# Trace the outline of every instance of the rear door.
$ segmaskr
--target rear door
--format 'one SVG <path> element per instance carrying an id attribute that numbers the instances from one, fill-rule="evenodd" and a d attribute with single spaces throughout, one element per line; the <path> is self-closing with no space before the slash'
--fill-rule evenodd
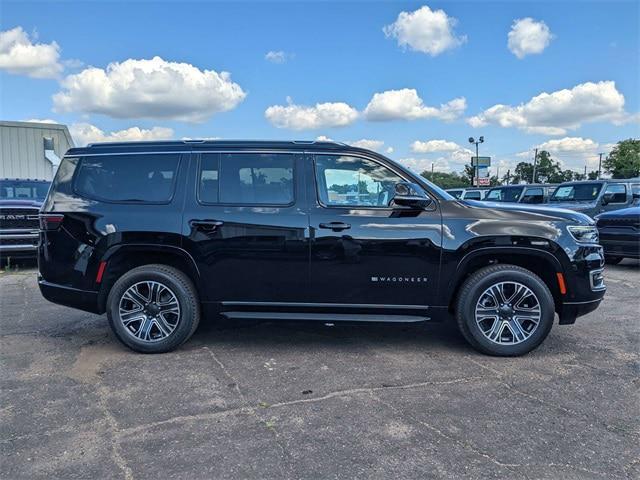
<path id="1" fill-rule="evenodd" d="M 438 204 L 434 201 L 428 210 L 410 210 L 406 208 L 390 206 L 395 184 L 401 181 L 412 181 L 375 158 L 350 154 L 333 154 L 316 154 L 310 157 L 307 166 L 309 209 L 312 240 L 311 247 L 310 280 L 312 302 L 340 306 L 396 306 L 403 307 L 431 305 L 435 299 L 438 286 L 441 245 L 441 216 Z"/>
<path id="2" fill-rule="evenodd" d="M 600 211 L 608 211 L 617 210 L 625 207 L 629 203 L 627 198 L 631 196 L 626 184 L 622 183 L 608 183 L 605 188 L 602 198 L 606 196 L 609 200 L 606 205 L 600 205 Z"/>
<path id="3" fill-rule="evenodd" d="M 302 156 L 296 153 L 260 151 L 196 151 L 193 158 L 188 191 L 183 220 L 184 247 L 194 256 L 203 276 L 208 301 L 221 301 L 241 304 L 291 302 L 305 301 L 308 288 L 308 267 L 309 257 L 308 226 L 303 179 Z"/>

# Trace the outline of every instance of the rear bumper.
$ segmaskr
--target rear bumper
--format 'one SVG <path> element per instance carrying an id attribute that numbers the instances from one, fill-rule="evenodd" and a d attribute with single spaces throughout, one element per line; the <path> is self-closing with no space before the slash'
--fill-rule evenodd
<path id="1" fill-rule="evenodd" d="M 58 304 L 78 309 L 97 314 L 101 313 L 98 307 L 98 292 L 82 290 L 48 282 L 39 278 L 38 284 L 43 297 L 52 302 Z"/>

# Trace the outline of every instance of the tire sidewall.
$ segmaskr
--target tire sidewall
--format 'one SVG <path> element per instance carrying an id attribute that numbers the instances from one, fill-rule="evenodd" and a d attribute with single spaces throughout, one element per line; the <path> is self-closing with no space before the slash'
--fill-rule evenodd
<path id="1" fill-rule="evenodd" d="M 107 315 L 111 328 L 120 341 L 132 349 L 142 353 L 160 353 L 174 349 L 188 339 L 192 332 L 193 323 L 196 319 L 197 314 L 191 292 L 170 272 L 145 268 L 139 268 L 131 271 L 122 276 L 114 285 L 109 294 L 107 302 Z M 164 339 L 154 342 L 145 342 L 137 339 L 130 334 L 120 320 L 119 313 L 119 302 L 125 291 L 133 285 L 145 281 L 156 281 L 162 283 L 172 290 L 176 297 L 180 308 L 181 315 L 177 326 L 171 334 Z"/>
<path id="2" fill-rule="evenodd" d="M 467 296 L 463 299 L 461 313 L 468 333 L 472 338 L 477 347 L 486 353 L 503 356 L 515 356 L 522 355 L 536 348 L 547 336 L 553 325 L 555 310 L 553 298 L 546 285 L 538 278 L 517 270 L 502 270 L 497 272 L 493 272 L 483 277 L 470 288 Z M 485 290 L 494 284 L 509 281 L 517 282 L 527 286 L 536 296 L 541 306 L 541 318 L 538 326 L 533 334 L 523 342 L 513 345 L 500 345 L 489 340 L 482 332 L 475 319 L 475 310 L 477 302 Z"/>

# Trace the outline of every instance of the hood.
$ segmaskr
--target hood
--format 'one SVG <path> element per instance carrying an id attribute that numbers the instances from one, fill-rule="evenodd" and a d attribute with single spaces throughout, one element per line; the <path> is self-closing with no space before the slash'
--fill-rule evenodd
<path id="1" fill-rule="evenodd" d="M 508 203 L 466 200 L 462 202 L 479 209 L 485 214 L 491 214 L 492 211 L 503 220 L 528 220 L 538 222 L 567 222 L 582 225 L 591 225 L 595 222 L 587 215 L 571 209 L 557 207 L 555 204 L 552 208 L 550 204 L 538 205 L 532 205 L 517 203 Z"/>
<path id="2" fill-rule="evenodd" d="M 632 217 L 636 216 L 640 216 L 640 206 L 633 206 L 635 207 L 626 208 L 612 211 L 604 213 L 597 215 L 597 219 L 605 218 Z"/>
<path id="3" fill-rule="evenodd" d="M 44 200 L 10 199 L 0 199 L 0 207 L 8 208 L 13 207 L 33 207 L 39 209 L 42 205 Z"/>
<path id="4" fill-rule="evenodd" d="M 593 201 L 569 202 L 549 202 L 547 205 L 553 208 L 570 209 L 568 210 L 580 211 L 591 210 L 597 207 L 597 201 Z"/>

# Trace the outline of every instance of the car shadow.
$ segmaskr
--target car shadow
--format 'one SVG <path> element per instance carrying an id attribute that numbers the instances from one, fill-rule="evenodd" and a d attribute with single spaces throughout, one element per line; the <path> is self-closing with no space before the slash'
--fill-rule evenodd
<path id="1" fill-rule="evenodd" d="M 337 323 L 332 326 L 327 326 L 323 322 L 311 321 L 235 321 L 212 319 L 203 320 L 190 342 L 199 346 L 209 346 L 233 344 L 254 347 L 258 349 L 280 347 L 286 344 L 292 348 L 304 346 L 311 348 L 332 348 L 339 349 L 357 344 L 376 345 L 387 345 L 391 344 L 403 347 L 456 350 L 468 352 L 473 351 L 459 333 L 453 321 L 438 323 L 423 322 L 412 324 Z"/>

